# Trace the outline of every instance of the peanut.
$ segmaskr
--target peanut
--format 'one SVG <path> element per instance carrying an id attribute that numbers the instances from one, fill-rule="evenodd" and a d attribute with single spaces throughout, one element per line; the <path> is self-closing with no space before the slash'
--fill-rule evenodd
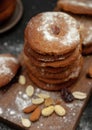
<path id="1" fill-rule="evenodd" d="M 43 108 L 42 111 L 42 115 L 48 117 L 46 116 L 50 116 L 54 111 L 54 106 L 48 106 L 50 107 Z"/>
<path id="2" fill-rule="evenodd" d="M 21 118 L 22 124 L 23 126 L 28 128 L 32 125 L 31 124 L 30 120 L 25 118 Z"/>
<path id="3" fill-rule="evenodd" d="M 46 99 L 50 97 L 50 95 L 44 93 L 40 93 L 36 95 L 38 96 L 38 97 Z"/>
<path id="4" fill-rule="evenodd" d="M 26 79 L 25 76 L 21 75 L 19 77 L 19 82 L 22 86 L 23 85 L 26 83 Z"/>
<path id="5" fill-rule="evenodd" d="M 34 86 L 33 88 L 30 84 L 26 89 L 26 94 L 31 97 L 34 93 Z"/>
<path id="6" fill-rule="evenodd" d="M 37 99 L 32 99 L 32 103 L 35 104 L 41 104 L 45 101 L 44 100 L 43 98 L 35 98 Z"/>
<path id="7" fill-rule="evenodd" d="M 83 100 L 84 99 L 87 97 L 87 94 L 79 91 L 76 91 L 72 93 L 75 99 Z"/>
<path id="8" fill-rule="evenodd" d="M 60 105 L 55 105 L 55 110 L 56 114 L 60 116 L 64 116 L 66 113 L 65 109 Z"/>

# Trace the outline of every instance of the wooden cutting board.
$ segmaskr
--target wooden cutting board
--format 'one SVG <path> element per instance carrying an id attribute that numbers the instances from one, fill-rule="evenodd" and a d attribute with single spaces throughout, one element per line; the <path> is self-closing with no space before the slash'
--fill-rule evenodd
<path id="1" fill-rule="evenodd" d="M 86 99 L 81 101 L 79 100 L 75 100 L 74 102 L 70 103 L 64 103 L 61 98 L 60 93 L 61 92 L 50 92 L 42 90 L 38 88 L 33 84 L 31 82 L 26 73 L 25 69 L 22 70 L 21 74 L 25 75 L 27 81 L 25 85 L 22 85 L 17 82 L 17 81 L 13 83 L 10 84 L 4 88 L 0 90 L 0 117 L 1 121 L 5 122 L 11 125 L 8 126 L 12 126 L 15 128 L 20 129 L 24 128 L 21 122 L 21 117 L 25 118 L 29 118 L 29 115 L 23 113 L 22 110 L 22 109 L 31 104 L 31 98 L 26 95 L 25 90 L 28 85 L 31 84 L 35 87 L 35 91 L 34 95 L 41 92 L 42 93 L 47 93 L 51 95 L 54 99 L 57 99 L 61 101 L 61 103 L 65 108 L 67 113 L 66 114 L 64 117 L 60 117 L 55 114 L 55 113 L 53 114 L 49 117 L 45 117 L 45 118 L 41 116 L 39 120 L 33 123 L 32 124 L 30 128 L 27 128 L 27 130 L 75 130 L 80 118 L 86 104 L 91 94 L 92 83 L 92 79 L 87 78 L 86 76 L 87 70 L 90 65 L 92 65 L 92 56 L 88 57 L 87 56 L 84 60 L 84 64 L 82 72 L 76 84 L 75 84 L 71 87 L 71 91 L 79 91 L 84 92 L 87 94 L 87 98 Z"/>

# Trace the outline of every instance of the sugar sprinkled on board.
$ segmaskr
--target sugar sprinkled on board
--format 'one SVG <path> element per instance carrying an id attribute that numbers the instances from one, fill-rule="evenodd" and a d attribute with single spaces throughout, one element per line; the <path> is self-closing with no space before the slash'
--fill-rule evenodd
<path id="1" fill-rule="evenodd" d="M 17 106 L 19 111 L 23 110 L 23 108 L 27 107 L 27 106 L 32 104 L 31 100 L 26 94 L 19 91 L 19 92 L 16 97 L 15 102 L 15 103 Z"/>
<path id="2" fill-rule="evenodd" d="M 66 105 L 70 110 L 72 107 L 72 110 L 76 108 L 80 109 L 79 108 L 83 105 L 83 102 L 81 101 L 77 101 L 75 102 L 70 104 L 66 104 Z"/>
<path id="3" fill-rule="evenodd" d="M 2 47 L 0 48 L 1 50 L 0 49 L 1 53 L 6 53 L 10 52 L 12 54 L 16 55 L 20 54 L 21 50 L 22 52 L 23 46 L 23 42 L 25 41 L 20 41 L 19 39 L 17 40 L 16 40 L 12 42 L 12 40 L 8 40 L 4 42 L 2 42 Z"/>
<path id="4" fill-rule="evenodd" d="M 12 115 L 16 114 L 16 113 L 13 109 L 11 112 L 10 110 L 10 115 Z"/>
<path id="5" fill-rule="evenodd" d="M 20 120 L 22 116 L 22 114 L 14 109 L 10 108 L 6 108 L 8 109 L 4 112 L 4 118 L 8 119 L 6 118 L 9 117 L 10 117 L 11 122 L 13 120 L 17 121 L 16 120 L 16 119 L 20 121 Z"/>

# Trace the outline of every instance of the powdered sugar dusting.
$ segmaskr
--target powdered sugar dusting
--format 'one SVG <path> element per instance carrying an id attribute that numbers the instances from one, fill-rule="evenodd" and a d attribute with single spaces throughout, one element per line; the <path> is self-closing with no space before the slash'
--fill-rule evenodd
<path id="1" fill-rule="evenodd" d="M 53 25 L 56 20 L 56 16 L 58 15 L 54 14 L 53 15 L 50 13 L 44 13 L 46 14 L 42 15 L 42 25 L 38 27 L 37 31 L 38 29 L 38 31 L 42 31 L 44 35 L 45 38 L 47 38 L 45 39 L 50 41 L 55 40 L 59 40 L 58 37 L 54 37 L 54 36 L 50 34 L 50 31 L 49 24 L 52 25 Z M 54 19 L 53 20 L 53 18 L 54 18 Z"/>
<path id="2" fill-rule="evenodd" d="M 17 121 L 16 120 L 16 119 L 20 121 L 20 120 L 22 116 L 23 115 L 19 112 L 18 112 L 11 108 L 7 108 L 7 110 L 5 112 L 5 117 L 3 118 L 10 117 L 11 122 L 13 120 Z"/>
<path id="3" fill-rule="evenodd" d="M 7 57 L 4 56 L 0 57 L 0 75 L 4 74 L 5 75 L 9 74 L 13 75 L 13 73 L 11 69 L 11 67 L 10 69 L 8 65 L 10 61 L 11 65 L 12 63 L 17 64 L 18 64 L 18 62 L 15 58 L 11 57 Z"/>
<path id="4" fill-rule="evenodd" d="M 0 75 L 5 74 L 3 75 L 11 74 L 12 76 L 12 72 L 11 69 L 6 66 L 6 64 L 2 64 L 1 66 L 0 64 Z"/>
<path id="5" fill-rule="evenodd" d="M 42 13 L 41 19 L 42 17 L 42 23 L 41 21 L 40 25 L 37 29 L 38 31 L 44 35 L 44 39 L 48 40 L 49 41 L 54 41 L 59 42 L 59 43 L 64 45 L 66 46 L 70 46 L 72 44 L 76 43 L 76 40 L 78 44 L 79 42 L 77 41 L 80 41 L 80 37 L 77 27 L 77 23 L 73 18 L 68 15 L 64 13 L 58 12 L 52 12 L 54 13 L 50 12 L 48 12 L 43 14 Z M 62 22 L 66 22 L 65 23 L 67 27 L 67 31 L 66 29 L 65 35 L 60 36 L 56 35 L 55 36 L 52 32 L 51 34 L 51 26 L 56 25 L 60 26 L 60 27 L 62 26 Z M 60 24 L 59 22 L 60 20 Z M 60 31 L 62 31 L 61 29 Z"/>
<path id="6" fill-rule="evenodd" d="M 26 94 L 19 91 L 19 92 L 16 97 L 15 102 L 15 103 L 17 106 L 19 111 L 23 110 L 23 108 L 27 107 L 27 106 L 32 104 L 31 101 L 31 100 Z"/>
<path id="7" fill-rule="evenodd" d="M 92 8 L 92 2 L 88 0 L 86 1 L 73 0 L 71 0 L 71 4 L 75 5 L 79 6 L 78 5 L 82 7 L 85 7 L 90 8 L 88 7 Z"/>

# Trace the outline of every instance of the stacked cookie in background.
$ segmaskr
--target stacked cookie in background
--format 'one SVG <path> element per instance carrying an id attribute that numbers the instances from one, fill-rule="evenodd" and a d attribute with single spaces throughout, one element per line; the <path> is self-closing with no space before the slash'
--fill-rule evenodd
<path id="1" fill-rule="evenodd" d="M 79 27 L 75 19 L 68 15 L 68 14 L 60 12 L 44 12 L 46 13 L 41 13 L 33 17 L 29 22 L 25 30 L 25 36 L 24 55 L 24 62 L 29 76 L 34 83 L 39 87 L 46 90 L 59 90 L 64 87 L 68 87 L 72 85 L 77 79 L 79 76 L 82 66 L 83 60 L 81 54 L 81 41 L 79 31 Z"/>
<path id="2" fill-rule="evenodd" d="M 14 12 L 16 8 L 16 6 L 17 0 L 8 0 L 10 1 L 6 0 L 0 0 L 0 25 L 5 24 L 3 23 L 7 22 L 7 20 L 9 20 L 14 13 Z"/>
<path id="3" fill-rule="evenodd" d="M 83 47 L 82 51 L 83 55 L 85 55 L 92 54 L 92 0 L 58 0 L 57 3 L 56 8 L 55 6 L 55 11 L 62 11 L 66 12 L 70 14 L 70 12 L 72 16 L 77 20 L 80 25 L 80 29 L 82 40 L 82 49 Z"/>

